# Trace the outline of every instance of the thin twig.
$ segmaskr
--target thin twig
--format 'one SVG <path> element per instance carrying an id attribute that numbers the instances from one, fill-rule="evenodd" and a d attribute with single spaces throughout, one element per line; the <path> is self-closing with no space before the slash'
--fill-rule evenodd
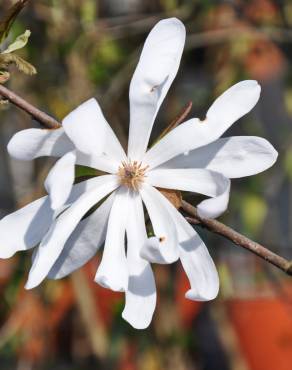
<path id="1" fill-rule="evenodd" d="M 272 264 L 280 269 L 286 273 L 292 276 L 292 262 L 280 256 L 258 243 L 248 238 L 222 223 L 216 220 L 207 218 L 201 218 L 198 214 L 196 208 L 191 205 L 185 201 L 182 201 L 182 209 L 188 214 L 193 217 L 187 217 L 188 221 L 193 224 L 198 224 L 206 228 L 212 232 L 220 235 L 233 242 L 234 244 L 242 247 L 257 255 L 259 257 Z"/>
<path id="2" fill-rule="evenodd" d="M 0 95 L 18 107 L 26 112 L 30 115 L 42 125 L 47 128 L 51 129 L 55 129 L 60 127 L 61 125 L 58 121 L 53 118 L 26 101 L 22 98 L 7 88 L 0 84 Z"/>
<path id="3" fill-rule="evenodd" d="M 186 118 L 190 112 L 192 108 L 192 103 L 191 101 L 187 103 L 180 113 L 163 131 L 160 135 L 157 140 L 157 142 L 168 133 L 183 122 Z"/>
<path id="4" fill-rule="evenodd" d="M 225 237 L 235 244 L 244 248 L 255 254 L 261 258 L 277 267 L 292 277 L 292 262 L 280 256 L 258 243 L 253 241 L 217 220 L 202 218 L 198 215 L 196 208 L 185 201 L 182 201 L 182 209 L 192 217 L 187 217 L 188 221 L 193 224 L 198 224 L 206 228 L 210 231 Z M 2 85 L 0 85 L 0 94 L 17 106 L 25 111 L 37 120 L 44 126 L 48 128 L 55 128 L 60 127 L 60 123 L 45 113 L 39 110 Z"/>

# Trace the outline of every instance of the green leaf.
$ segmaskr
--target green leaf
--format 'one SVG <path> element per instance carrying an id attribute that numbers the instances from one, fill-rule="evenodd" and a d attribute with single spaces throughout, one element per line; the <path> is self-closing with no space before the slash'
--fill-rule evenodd
<path id="1" fill-rule="evenodd" d="M 90 167 L 78 165 L 76 165 L 75 168 L 75 178 L 86 177 L 93 177 L 97 176 L 97 170 Z"/>
<path id="2" fill-rule="evenodd" d="M 25 6 L 28 2 L 30 0 L 19 0 L 10 8 L 4 17 L 0 22 L 0 44 L 6 39 L 10 30 L 10 29 L 16 18 L 20 12 Z"/>
<path id="3" fill-rule="evenodd" d="M 12 44 L 9 45 L 7 49 L 2 52 L 2 54 L 8 54 L 13 52 L 22 48 L 26 45 L 31 34 L 31 32 L 30 30 L 26 30 L 23 34 L 19 35 Z"/>

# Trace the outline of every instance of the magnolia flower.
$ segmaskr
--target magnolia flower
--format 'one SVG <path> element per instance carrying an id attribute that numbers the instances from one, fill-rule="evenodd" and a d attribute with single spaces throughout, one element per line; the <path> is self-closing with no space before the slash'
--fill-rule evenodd
<path id="1" fill-rule="evenodd" d="M 258 137 L 220 137 L 233 123 L 252 109 L 259 99 L 260 87 L 256 81 L 243 81 L 233 86 L 217 99 L 209 109 L 203 122 L 197 118 L 190 119 L 171 131 L 147 151 L 151 130 L 158 111 L 177 73 L 185 41 L 185 28 L 179 20 L 173 18 L 160 21 L 149 34 L 130 85 L 130 121 L 128 151 L 127 155 L 106 120 L 96 100 L 90 99 L 73 111 L 63 120 L 61 128 L 54 130 L 30 129 L 19 132 L 11 140 L 8 146 L 9 153 L 18 159 L 29 160 L 42 156 L 61 157 L 49 173 L 45 183 L 49 195 L 37 200 L 0 221 L 0 257 L 5 258 L 20 250 L 27 250 L 40 244 L 35 250 L 26 288 L 30 289 L 41 283 L 46 277 L 56 279 L 62 278 L 83 265 L 96 254 L 99 247 L 104 243 L 103 255 L 95 276 L 96 282 L 109 289 L 125 292 L 125 306 L 122 317 L 136 328 L 145 328 L 150 324 L 156 303 L 156 289 L 151 263 L 168 264 L 180 259 L 190 283 L 190 289 L 185 293 L 188 299 L 201 301 L 210 300 L 218 295 L 219 282 L 217 271 L 205 245 L 197 233 L 172 204 L 157 188 L 175 189 L 199 193 L 209 197 L 197 206 L 201 217 L 217 217 L 227 209 L 231 179 L 256 174 L 268 168 L 276 161 L 277 153 L 268 141 Z M 73 185 L 75 164 L 88 166 L 108 173 Z M 145 224 L 143 203 L 151 223 L 154 236 L 148 238 Z"/>

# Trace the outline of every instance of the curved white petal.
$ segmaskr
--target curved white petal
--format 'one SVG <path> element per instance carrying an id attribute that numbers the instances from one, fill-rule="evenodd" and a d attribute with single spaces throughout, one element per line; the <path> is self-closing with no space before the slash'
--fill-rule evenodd
<path id="1" fill-rule="evenodd" d="M 135 160 L 141 160 L 147 148 L 148 143 L 153 124 L 159 109 L 176 75 L 179 65 L 185 41 L 185 27 L 177 18 L 170 18 L 158 22 L 147 37 L 140 59 L 132 79 L 130 87 L 130 124 L 129 135 L 128 158 Z"/>
<path id="2" fill-rule="evenodd" d="M 11 214 L 3 218 L 0 222 L 0 258 L 8 258 L 18 251 L 27 250 L 36 246 L 47 232 L 53 219 L 54 212 L 50 207 L 50 202 L 49 197 L 46 196 L 33 202 Z"/>
<path id="3" fill-rule="evenodd" d="M 85 193 L 74 203 L 57 218 L 42 241 L 38 249 L 25 287 L 29 289 L 33 288 L 40 284 L 47 275 L 61 253 L 64 246 L 67 240 L 78 224 L 84 215 L 91 207 L 116 188 L 118 184 L 115 176 L 107 175 L 96 179 L 97 186 Z"/>
<path id="4" fill-rule="evenodd" d="M 144 244 L 140 253 L 141 257 L 150 262 L 166 264 L 175 262 L 178 258 L 178 244 L 176 227 L 172 220 L 164 203 L 162 202 L 163 196 L 160 192 L 148 184 L 144 183 L 140 191 L 141 196 L 149 215 L 155 235 L 154 237 L 150 237 Z"/>
<path id="5" fill-rule="evenodd" d="M 175 128 L 164 137 L 152 148 L 148 151 L 143 159 L 143 163 L 149 165 L 150 169 L 158 166 L 177 156 L 208 144 L 218 139 L 231 125 L 234 121 L 250 111 L 259 99 L 260 91 L 260 87 L 256 81 L 243 81 L 233 86 L 216 100 L 207 113 L 207 118 L 203 121 L 195 118 L 188 121 Z"/>
<path id="6" fill-rule="evenodd" d="M 179 243 L 179 253 L 181 262 L 190 282 L 191 288 L 186 294 L 186 298 L 198 301 L 205 301 L 213 299 L 217 296 L 219 288 L 219 279 L 216 267 L 205 245 L 199 236 L 189 223 L 184 218 L 169 201 L 165 198 L 165 203 L 167 204 L 168 210 L 177 228 Z"/>
<path id="7" fill-rule="evenodd" d="M 16 133 L 9 142 L 7 148 L 10 155 L 16 159 L 25 160 L 31 160 L 38 157 L 47 156 L 62 157 L 66 152 L 74 150 L 74 145 L 66 135 L 62 127 L 58 129 L 42 129 L 32 128 L 23 130 Z"/>
<path id="8" fill-rule="evenodd" d="M 56 210 L 63 206 L 68 198 L 71 192 L 75 177 L 75 168 L 76 154 L 73 150 L 73 152 L 69 152 L 59 159 L 50 171 L 46 179 L 44 184 L 46 189 L 50 196 L 51 202 L 51 209 Z"/>
<path id="9" fill-rule="evenodd" d="M 157 187 L 171 189 L 175 189 L 183 191 L 188 191 L 203 194 L 207 196 L 214 197 L 220 195 L 222 192 L 222 184 L 226 180 L 222 174 L 199 168 L 185 169 L 164 169 L 155 169 L 147 173 L 146 181 L 151 185 Z"/>
<path id="10" fill-rule="evenodd" d="M 94 256 L 104 241 L 105 239 L 109 214 L 113 203 L 115 193 L 112 193 L 92 214 L 80 222 L 67 241 L 60 255 L 51 269 L 48 275 L 48 278 L 55 279 L 63 278 L 82 266 Z"/>
<path id="11" fill-rule="evenodd" d="M 102 286 L 115 291 L 123 291 L 127 290 L 128 284 L 128 269 L 125 248 L 125 231 L 128 206 L 128 191 L 120 187 L 116 192 L 115 198 L 109 216 L 107 232 L 103 255 L 94 280 Z"/>
<path id="12" fill-rule="evenodd" d="M 209 109 L 206 115 L 206 119 L 210 124 L 214 125 L 222 125 L 225 127 L 224 131 L 240 118 L 246 114 L 255 106 L 258 101 L 260 96 L 261 88 L 257 81 L 251 80 L 247 80 L 239 82 L 231 87 L 218 97 Z"/>
<path id="13" fill-rule="evenodd" d="M 76 146 L 77 149 L 86 154 L 96 156 L 100 156 L 103 152 L 109 155 L 111 159 L 119 162 L 126 159 L 125 154 L 120 144 L 105 118 L 96 100 L 92 98 L 83 103 L 63 119 L 63 126 L 66 133 Z"/>
<path id="14" fill-rule="evenodd" d="M 229 196 L 231 183 L 229 179 L 221 175 L 217 177 L 217 188 L 216 195 L 212 198 L 207 199 L 198 204 L 197 208 L 199 216 L 205 218 L 216 218 L 226 211 L 228 204 L 229 200 Z"/>
<path id="15" fill-rule="evenodd" d="M 125 294 L 125 306 L 122 315 L 122 317 L 132 325 L 135 329 L 144 329 L 148 327 L 152 319 L 156 304 L 156 289 L 154 277 L 150 264 L 140 257 L 140 252 L 143 245 L 147 238 L 142 202 L 140 196 L 136 194 L 131 197 L 129 204 L 129 213 L 126 227 L 127 241 L 127 259 L 129 274 L 128 288 Z"/>
<path id="16" fill-rule="evenodd" d="M 176 157 L 161 166 L 164 168 L 204 168 L 221 173 L 226 177 L 231 178 L 237 178 L 254 175 L 266 170 L 274 164 L 277 158 L 278 153 L 270 143 L 265 139 L 260 137 L 244 136 L 233 137 L 221 138 L 212 143 Z"/>

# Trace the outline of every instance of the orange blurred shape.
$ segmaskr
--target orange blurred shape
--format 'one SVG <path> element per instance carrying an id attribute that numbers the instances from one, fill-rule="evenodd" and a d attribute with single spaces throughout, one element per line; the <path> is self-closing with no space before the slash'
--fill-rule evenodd
<path id="1" fill-rule="evenodd" d="M 248 299 L 244 300 L 236 299 L 229 302 L 228 305 L 231 321 L 238 336 L 240 345 L 251 370 L 292 370 L 292 305 L 282 301 L 280 298 L 276 298 Z"/>
<path id="2" fill-rule="evenodd" d="M 0 289 L 4 288 L 8 282 L 9 282 L 11 277 L 14 272 L 16 265 L 16 258 L 12 259 L 10 259 L 0 260 Z"/>
<path id="3" fill-rule="evenodd" d="M 88 263 L 83 267 L 83 269 L 88 279 L 88 284 L 89 282 L 90 287 L 94 293 L 95 301 L 102 319 L 106 326 L 110 326 L 112 322 L 114 313 L 118 304 L 123 300 L 123 294 L 118 292 L 114 292 L 108 289 L 102 287 L 94 281 L 94 277 L 97 269 L 98 263 L 98 259 L 94 258 Z"/>
<path id="4" fill-rule="evenodd" d="M 135 343 L 131 342 L 127 342 L 124 346 L 120 359 L 118 367 L 118 370 L 137 370 L 138 368 L 136 363 L 137 349 Z"/>
<path id="5" fill-rule="evenodd" d="M 250 20 L 261 23 L 269 23 L 273 22 L 278 19 L 279 15 L 278 9 L 277 7 L 272 1 L 268 0 L 254 0 L 246 3 L 246 4 L 244 13 Z"/>
<path id="6" fill-rule="evenodd" d="M 18 299 L 18 305 L 15 310 L 11 313 L 12 317 L 9 318 L 15 320 L 18 322 L 21 339 L 21 344 L 18 349 L 19 357 L 33 363 L 40 362 L 43 358 L 47 357 L 47 345 L 48 331 L 49 331 L 47 318 L 48 314 L 39 296 L 32 292 L 23 290 Z"/>
<path id="7" fill-rule="evenodd" d="M 205 22 L 205 28 L 206 30 L 215 29 L 220 29 L 226 27 L 233 27 L 233 26 L 238 24 L 238 21 L 236 13 L 234 9 L 231 5 L 231 4 L 226 3 L 215 6 L 211 7 L 210 6 Z"/>
<path id="8" fill-rule="evenodd" d="M 49 320 L 51 328 L 56 328 L 62 321 L 68 312 L 73 306 L 75 303 L 75 297 L 71 282 L 68 280 L 58 281 L 58 292 L 51 303 Z"/>
<path id="9" fill-rule="evenodd" d="M 202 302 L 191 301 L 191 300 L 185 298 L 185 293 L 190 289 L 190 285 L 187 277 L 181 265 L 180 264 L 177 270 L 175 293 L 175 299 L 179 316 L 183 327 L 189 328 L 193 321 L 199 313 L 202 305 Z"/>
<path id="10" fill-rule="evenodd" d="M 247 70 L 251 76 L 255 79 L 262 81 L 272 79 L 280 74 L 283 70 L 285 66 L 285 60 L 283 54 L 279 48 L 272 42 L 268 40 L 262 38 L 254 41 L 251 45 L 249 51 L 246 56 L 244 63 Z"/>

